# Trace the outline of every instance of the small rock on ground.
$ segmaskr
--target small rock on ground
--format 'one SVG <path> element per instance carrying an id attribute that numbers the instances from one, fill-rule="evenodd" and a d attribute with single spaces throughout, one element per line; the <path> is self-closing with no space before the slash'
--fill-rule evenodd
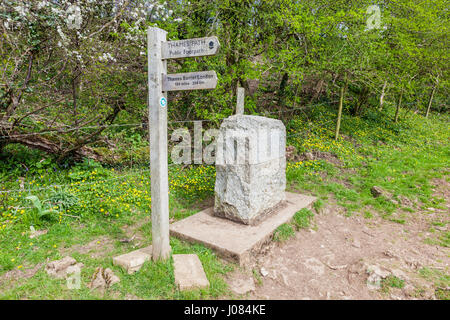
<path id="1" fill-rule="evenodd" d="M 32 231 L 32 232 L 29 237 L 31 239 L 38 237 L 42 235 L 44 235 L 48 233 L 48 230 L 36 230 Z"/>
<path id="2" fill-rule="evenodd" d="M 370 190 L 373 196 L 373 197 L 377 198 L 381 196 L 382 196 L 389 199 L 390 198 L 393 196 L 382 188 L 377 186 L 373 186 Z"/>
<path id="3" fill-rule="evenodd" d="M 266 269 L 262 267 L 260 270 L 261 275 L 264 277 L 266 277 L 269 273 Z"/>
<path id="4" fill-rule="evenodd" d="M 58 278 L 64 278 L 67 274 L 67 269 L 72 266 L 77 266 L 80 270 L 83 265 L 82 263 L 77 263 L 75 259 L 69 256 L 67 256 L 62 259 L 54 261 L 51 262 L 47 264 L 46 268 L 45 268 L 48 275 Z"/>
<path id="5" fill-rule="evenodd" d="M 98 267 L 94 273 L 91 281 L 88 285 L 88 288 L 93 289 L 106 289 L 110 287 L 114 284 L 120 282 L 120 278 L 115 275 L 112 270 L 108 268 L 104 269 L 100 267 Z"/>
<path id="6" fill-rule="evenodd" d="M 142 267 L 145 262 L 150 260 L 152 255 L 152 245 L 124 254 L 117 256 L 113 258 L 113 264 L 120 266 L 127 270 L 128 274 L 132 274 L 137 271 Z"/>
<path id="7" fill-rule="evenodd" d="M 367 286 L 369 290 L 379 290 L 381 287 L 381 283 L 382 279 L 384 279 L 391 275 L 391 272 L 384 270 L 377 265 L 368 265 L 366 272 L 370 275 L 367 279 Z"/>
<path id="8" fill-rule="evenodd" d="M 238 295 L 243 295 L 249 292 L 255 291 L 255 286 L 254 279 L 252 278 L 248 278 L 244 279 L 236 279 L 229 283 L 230 290 L 235 294 Z"/>

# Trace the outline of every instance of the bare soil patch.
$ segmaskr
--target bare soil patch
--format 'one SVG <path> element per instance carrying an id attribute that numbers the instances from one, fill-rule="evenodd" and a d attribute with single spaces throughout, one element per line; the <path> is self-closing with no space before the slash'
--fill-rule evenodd
<path id="1" fill-rule="evenodd" d="M 69 256 L 75 252 L 82 254 L 89 254 L 91 258 L 100 258 L 105 256 L 109 252 L 113 250 L 114 246 L 114 241 L 106 236 L 101 237 L 93 240 L 86 244 L 77 244 L 72 246 L 68 248 L 62 248 L 59 250 L 62 256 Z"/>
<path id="2" fill-rule="evenodd" d="M 409 212 L 405 224 L 400 224 L 377 217 L 367 219 L 357 215 L 347 217 L 343 215 L 343 209 L 334 204 L 324 207 L 314 218 L 315 227 L 297 232 L 295 237 L 283 243 L 272 243 L 264 255 L 260 255 L 246 271 L 237 270 L 226 280 L 231 284 L 251 278 L 255 278 L 256 288 L 246 295 L 249 299 L 435 299 L 435 286 L 432 281 L 427 280 L 419 274 L 419 270 L 424 267 L 448 274 L 450 250 L 446 247 L 424 243 L 425 239 L 430 236 L 430 221 L 440 219 L 448 224 L 449 184 L 445 179 L 434 180 L 437 195 L 446 199 L 446 209 L 436 209 L 432 211 L 424 211 Z M 404 288 L 375 288 L 367 282 L 369 275 L 367 268 L 377 268 L 404 281 Z"/>

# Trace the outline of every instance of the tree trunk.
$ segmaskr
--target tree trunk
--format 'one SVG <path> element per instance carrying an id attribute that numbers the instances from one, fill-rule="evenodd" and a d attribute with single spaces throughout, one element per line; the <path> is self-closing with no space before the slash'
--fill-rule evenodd
<path id="1" fill-rule="evenodd" d="M 344 96 L 345 88 L 347 85 L 347 74 L 345 74 L 345 77 L 344 84 L 341 88 L 340 93 L 340 98 L 338 112 L 338 116 L 336 125 L 335 140 L 337 140 L 339 136 L 340 127 L 341 121 L 341 117 L 342 113 Z"/>
<path id="2" fill-rule="evenodd" d="M 432 103 L 435 93 L 436 90 L 439 83 L 439 78 L 437 78 L 437 81 L 433 87 L 429 100 L 427 108 L 425 117 L 428 118 L 428 116 L 430 112 Z"/>
<path id="3" fill-rule="evenodd" d="M 323 79 L 320 79 L 317 83 L 313 90 L 312 88 L 313 93 L 311 98 L 309 102 L 309 104 L 311 104 L 316 100 L 319 98 L 321 92 L 325 82 Z"/>
<path id="4" fill-rule="evenodd" d="M 387 81 L 386 79 L 383 85 L 382 90 L 380 97 L 379 104 L 379 111 L 382 111 L 384 102 L 385 92 L 387 85 Z"/>
<path id="5" fill-rule="evenodd" d="M 403 94 L 403 89 L 400 94 L 399 100 L 397 106 L 395 116 L 394 122 L 397 123 L 398 121 L 399 115 L 399 111 L 401 106 Z"/>
<path id="6" fill-rule="evenodd" d="M 103 157 L 91 148 L 86 146 L 83 146 L 76 150 L 70 153 L 66 153 L 66 150 L 61 148 L 60 144 L 58 142 L 54 142 L 40 135 L 26 135 L 12 132 L 10 135 L 10 138 L 6 138 L 2 144 L 2 146 L 6 146 L 8 144 L 12 144 L 17 143 L 26 146 L 30 148 L 37 149 L 53 155 L 63 155 L 61 154 L 72 155 L 76 160 L 80 160 L 85 157 L 91 159 L 98 161 L 104 161 Z"/>
<path id="7" fill-rule="evenodd" d="M 363 87 L 359 93 L 358 95 L 358 99 L 356 102 L 355 106 L 352 111 L 352 115 L 357 116 L 362 114 L 363 112 L 363 107 L 367 104 L 370 92 L 368 87 L 367 86 L 363 86 Z"/>

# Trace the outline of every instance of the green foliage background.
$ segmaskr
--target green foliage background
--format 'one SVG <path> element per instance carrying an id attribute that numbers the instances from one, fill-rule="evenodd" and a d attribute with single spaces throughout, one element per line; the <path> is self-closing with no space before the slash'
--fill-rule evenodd
<path id="1" fill-rule="evenodd" d="M 345 75 L 348 81 L 344 104 L 345 111 L 357 116 L 365 115 L 368 110 L 399 104 L 399 96 L 403 108 L 424 115 L 432 90 L 437 88 L 431 103 L 433 111 L 448 112 L 448 1 L 423 1 L 405 0 L 383 1 L 325 1 L 251 0 L 231 1 L 207 0 L 185 1 L 174 0 L 161 2 L 161 6 L 172 14 L 166 18 L 155 18 L 151 14 L 138 21 L 127 13 L 135 6 L 149 2 L 140 0 L 127 3 L 122 14 L 114 18 L 112 2 L 93 10 L 83 28 L 94 31 L 91 39 L 80 38 L 74 30 L 64 30 L 71 42 L 66 50 L 58 46 L 57 16 L 40 15 L 16 32 L 3 29 L 0 65 L 7 85 L 0 87 L 0 114 L 4 123 L 16 123 L 20 118 L 23 124 L 16 126 L 16 134 L 44 131 L 51 126 L 51 122 L 26 115 L 34 108 L 50 105 L 36 114 L 46 119 L 57 118 L 59 123 L 75 130 L 41 135 L 60 145 L 46 151 L 64 158 L 83 144 L 91 144 L 105 154 L 109 146 L 104 144 L 103 136 L 111 137 L 111 132 L 118 134 L 120 142 L 124 139 L 115 128 L 97 131 L 95 127 L 116 124 L 144 123 L 142 130 L 127 130 L 133 136 L 139 135 L 145 138 L 147 117 L 147 88 L 146 27 L 157 26 L 168 31 L 168 39 L 173 40 L 216 35 L 222 46 L 216 56 L 173 60 L 168 63 L 169 73 L 215 70 L 219 78 L 216 90 L 170 92 L 169 114 L 170 120 L 209 119 L 214 127 L 234 112 L 236 87 L 243 86 L 246 90 L 246 112 L 250 114 L 276 114 L 278 118 L 287 119 L 294 113 L 311 112 L 316 105 L 324 103 L 335 109 Z M 374 4 L 380 8 L 380 28 L 368 28 L 368 21 L 375 15 L 367 9 Z M 15 68 L 11 61 L 32 54 L 34 62 L 30 79 L 27 83 L 27 59 Z M 8 1 L 10 10 L 0 15 L 0 23 L 20 18 L 12 8 L 17 1 Z M 8 116 L 8 107 L 14 94 L 22 91 L 24 84 L 26 89 L 20 94 L 21 104 Z M 12 143 L 25 143 L 11 138 L 1 140 L 0 148 Z M 47 61 L 66 63 L 62 71 L 57 66 L 45 67 Z M 93 127 L 80 132 L 77 128 L 84 120 Z M 106 62 L 96 58 L 102 54 L 111 54 L 114 59 Z M 9 134 L 6 126 L 1 129 L 5 138 Z M 12 37 L 17 41 L 17 47 L 8 43 Z M 42 83 L 56 77 L 55 81 L 46 85 Z M 27 147 L 38 147 L 29 143 Z"/>

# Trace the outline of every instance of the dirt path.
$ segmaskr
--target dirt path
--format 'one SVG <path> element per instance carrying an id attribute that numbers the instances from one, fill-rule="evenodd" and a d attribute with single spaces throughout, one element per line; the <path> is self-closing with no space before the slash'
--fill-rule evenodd
<path id="1" fill-rule="evenodd" d="M 235 271 L 227 280 L 231 288 L 238 287 L 255 279 L 256 287 L 246 296 L 251 299 L 434 299 L 436 286 L 431 279 L 427 280 L 419 274 L 419 270 L 424 267 L 448 273 L 450 252 L 449 248 L 424 243 L 424 239 L 430 236 L 430 221 L 438 219 L 448 222 L 448 186 L 442 184 L 438 189 L 447 188 L 440 197 L 445 196 L 447 210 L 436 209 L 429 212 L 411 213 L 407 223 L 402 225 L 379 218 L 367 219 L 359 216 L 345 217 L 336 205 L 325 207 L 314 219 L 315 226 L 311 229 L 298 231 L 295 237 L 283 243 L 273 243 L 265 255 L 258 257 L 254 265 L 246 270 Z M 393 275 L 404 281 L 404 288 L 380 288 L 377 281 Z M 255 277 L 252 273 L 252 269 L 259 275 Z M 448 224 L 443 231 L 448 231 Z"/>

